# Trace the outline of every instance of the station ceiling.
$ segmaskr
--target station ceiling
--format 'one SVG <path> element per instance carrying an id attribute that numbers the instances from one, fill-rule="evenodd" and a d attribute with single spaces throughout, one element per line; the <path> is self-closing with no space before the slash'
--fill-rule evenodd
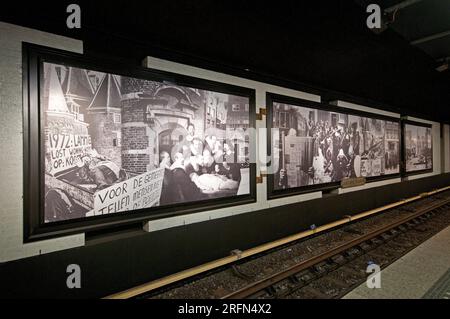
<path id="1" fill-rule="evenodd" d="M 396 21 L 384 32 L 376 34 L 366 27 L 367 15 L 362 0 L 275 1 L 264 4 L 260 1 L 161 0 L 143 1 L 76 1 L 82 7 L 82 29 L 69 31 L 66 26 L 66 6 L 74 1 L 41 1 L 24 4 L 18 1 L 5 3 L 0 13 L 0 20 L 84 40 L 85 53 L 102 58 L 113 57 L 125 63 L 140 64 L 145 56 L 150 55 L 196 65 L 208 65 L 212 68 L 233 70 L 237 73 L 257 75 L 291 83 L 301 83 L 311 87 L 330 90 L 378 102 L 383 108 L 437 121 L 450 122 L 450 71 L 436 72 L 436 60 L 449 54 L 449 36 L 411 46 L 413 41 L 448 29 L 450 21 L 449 0 L 424 0 L 397 12 Z M 379 0 L 381 7 L 385 8 L 397 4 L 401 1 Z"/>
<path id="2" fill-rule="evenodd" d="M 396 32 L 412 45 L 422 50 L 435 60 L 438 65 L 450 58 L 450 0 L 383 0 L 378 2 L 383 9 L 390 13 L 388 21 L 388 27 Z M 363 8 L 369 4 L 375 2 L 372 0 L 356 0 Z"/>

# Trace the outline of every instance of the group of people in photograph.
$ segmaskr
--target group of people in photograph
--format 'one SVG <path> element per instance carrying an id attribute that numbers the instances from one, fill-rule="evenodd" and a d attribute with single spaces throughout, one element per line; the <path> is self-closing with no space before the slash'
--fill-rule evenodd
<path id="1" fill-rule="evenodd" d="M 418 126 L 410 124 L 405 124 L 405 157 L 406 171 L 409 172 L 418 171 L 432 168 L 433 161 L 432 136 L 431 128 L 429 127 Z"/>
<path id="2" fill-rule="evenodd" d="M 359 123 L 352 123 L 351 125 L 340 128 L 337 126 L 331 127 L 328 122 L 319 121 L 317 124 L 312 121 L 308 121 L 308 136 L 315 138 L 315 145 L 317 149 L 315 156 L 317 158 L 314 168 L 321 173 L 321 167 L 317 166 L 324 164 L 324 168 L 323 173 L 331 175 L 331 182 L 339 181 L 346 177 L 356 177 L 357 173 L 354 167 L 355 159 L 362 155 L 360 150 L 361 140 L 361 135 L 357 128 Z M 369 148 L 366 154 L 368 158 L 374 158 L 378 146 L 379 148 L 382 141 L 377 140 L 373 134 L 369 132 L 366 137 L 369 139 Z"/>
<path id="3" fill-rule="evenodd" d="M 289 181 L 288 167 L 290 163 L 284 163 L 275 177 L 275 189 L 285 189 L 291 187 L 310 185 L 331 182 L 338 182 L 347 177 L 352 178 L 364 175 L 361 171 L 362 161 L 367 160 L 380 159 L 380 164 L 387 162 L 394 164 L 392 159 L 386 158 L 384 135 L 384 126 L 381 120 L 377 120 L 373 123 L 369 124 L 370 119 L 358 117 L 357 121 L 347 121 L 347 125 L 340 123 L 320 120 L 316 121 L 311 118 L 305 122 L 305 127 L 300 136 L 306 138 L 302 145 L 300 157 L 302 160 L 299 168 L 301 177 L 297 179 L 297 185 L 293 186 Z M 298 130 L 290 128 L 285 137 L 286 141 L 292 141 L 288 138 L 299 136 Z M 398 155 L 395 163 L 398 167 Z M 294 156 L 290 156 L 289 161 Z"/>
<path id="4" fill-rule="evenodd" d="M 168 151 L 160 151 L 160 167 L 165 168 L 165 173 L 161 198 L 161 205 L 189 201 L 194 201 L 213 197 L 221 192 L 237 192 L 241 179 L 241 165 L 237 161 L 234 150 L 234 144 L 226 141 L 219 140 L 214 129 L 205 132 L 205 138 L 203 139 L 195 134 L 195 125 L 189 124 L 187 128 L 187 134 L 183 141 L 174 146 L 170 155 Z"/>

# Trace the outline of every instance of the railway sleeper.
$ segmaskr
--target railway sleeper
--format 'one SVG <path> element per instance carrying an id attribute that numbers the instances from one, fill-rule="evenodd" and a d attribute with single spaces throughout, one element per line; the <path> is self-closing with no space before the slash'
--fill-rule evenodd
<path id="1" fill-rule="evenodd" d="M 317 264 L 312 267 L 313 271 L 318 275 L 320 275 L 328 272 L 329 271 L 329 267 L 327 263 L 325 261 Z"/>
<path id="2" fill-rule="evenodd" d="M 332 257 L 331 256 L 331 261 L 337 264 L 338 265 L 342 265 L 346 263 L 347 261 L 345 257 L 341 254 L 337 254 L 339 255 L 336 255 Z"/>
<path id="3" fill-rule="evenodd" d="M 332 259 L 332 257 L 326 260 L 326 266 L 325 266 L 328 271 L 332 271 L 336 269 L 340 266 L 340 264 L 336 262 Z"/>
<path id="4" fill-rule="evenodd" d="M 416 224 L 415 224 L 411 221 L 409 221 L 404 224 L 405 226 L 406 227 L 410 229 L 416 226 Z"/>
<path id="5" fill-rule="evenodd" d="M 275 295 L 279 294 L 281 292 L 288 290 L 292 285 L 290 278 L 287 278 L 279 282 L 272 284 L 271 286 L 275 292 Z"/>
<path id="6" fill-rule="evenodd" d="M 265 293 L 270 296 L 275 296 L 277 295 L 277 291 L 275 287 L 273 286 L 275 285 L 271 285 L 269 286 L 264 288 L 264 293 Z"/>
<path id="7" fill-rule="evenodd" d="M 303 283 L 307 283 L 317 278 L 317 275 L 316 275 L 309 270 L 305 270 L 303 271 L 298 273 L 294 275 L 299 281 Z"/>
<path id="8" fill-rule="evenodd" d="M 308 269 L 307 269 L 295 274 L 294 276 L 297 277 L 298 280 L 302 282 L 307 282 L 317 277 L 315 274 Z"/>
<path id="9" fill-rule="evenodd" d="M 351 259 L 355 258 L 361 255 L 362 253 L 362 251 L 356 247 L 352 247 L 344 252 L 344 256 Z"/>
<path id="10" fill-rule="evenodd" d="M 367 242 L 363 242 L 357 246 L 361 249 L 361 250 L 365 252 L 369 251 L 374 248 L 373 244 L 370 243 L 366 241 Z"/>
<path id="11" fill-rule="evenodd" d="M 402 232 L 398 229 L 394 229 L 396 228 L 392 229 L 388 232 L 392 238 L 395 238 L 402 234 Z"/>
<path id="12" fill-rule="evenodd" d="M 386 232 L 384 233 L 383 233 L 380 235 L 383 239 L 383 241 L 388 241 L 392 239 L 393 237 L 393 235 L 392 235 L 387 232 Z"/>
<path id="13" fill-rule="evenodd" d="M 380 238 L 376 237 L 372 238 L 369 240 L 372 244 L 373 245 L 377 246 L 383 243 L 383 242 Z"/>
<path id="14" fill-rule="evenodd" d="M 297 285 L 301 283 L 301 282 L 297 276 L 293 275 L 289 277 L 288 280 L 289 280 L 291 284 Z"/>

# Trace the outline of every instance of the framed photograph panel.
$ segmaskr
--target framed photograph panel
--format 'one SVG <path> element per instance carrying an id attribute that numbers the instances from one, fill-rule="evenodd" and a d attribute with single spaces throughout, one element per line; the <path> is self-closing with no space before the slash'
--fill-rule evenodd
<path id="1" fill-rule="evenodd" d="M 24 56 L 25 190 L 25 241 L 33 240 L 147 220 L 248 203 L 256 202 L 256 166 L 250 160 L 255 144 L 250 130 L 255 127 L 255 92 L 251 89 L 169 73 L 87 58 L 81 55 L 24 44 Z"/>
<path id="2" fill-rule="evenodd" d="M 433 146 L 432 125 L 410 121 L 403 121 L 402 125 L 403 127 L 403 150 L 404 174 L 409 175 L 429 172 L 433 172 Z"/>
<path id="3" fill-rule="evenodd" d="M 267 98 L 268 113 L 267 120 L 267 126 L 269 130 L 268 151 L 271 157 L 272 174 L 269 174 L 268 183 L 269 198 L 273 198 L 319 190 L 325 190 L 339 187 L 341 181 L 345 178 L 365 177 L 367 181 L 372 181 L 400 176 L 400 120 L 375 114 L 367 113 L 279 95 L 268 93 Z"/>

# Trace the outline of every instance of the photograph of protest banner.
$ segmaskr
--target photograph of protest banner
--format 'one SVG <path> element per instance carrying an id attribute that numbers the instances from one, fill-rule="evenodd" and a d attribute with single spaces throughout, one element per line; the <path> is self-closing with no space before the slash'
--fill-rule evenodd
<path id="1" fill-rule="evenodd" d="M 156 80 L 151 80 L 100 72 L 63 64 L 44 62 L 42 68 L 40 99 L 42 136 L 41 151 L 45 163 L 43 200 L 44 206 L 44 223 L 58 222 L 159 207 L 167 207 L 250 194 L 250 97 L 245 95 L 229 94 Z"/>
<path id="2" fill-rule="evenodd" d="M 404 124 L 404 145 L 405 167 L 405 173 L 414 173 L 433 169 L 433 142 L 431 125 L 426 125 L 418 123 L 406 122 Z"/>
<path id="3" fill-rule="evenodd" d="M 271 103 L 271 135 L 272 161 L 274 169 L 272 186 L 274 191 L 286 190 L 304 187 L 325 185 L 340 182 L 345 178 L 365 177 L 367 180 L 400 173 L 400 122 L 366 114 L 361 115 L 357 112 L 350 112 L 336 108 L 320 105 L 316 108 L 292 103 L 284 103 L 275 99 Z M 305 103 L 311 105 L 314 103 Z"/>

